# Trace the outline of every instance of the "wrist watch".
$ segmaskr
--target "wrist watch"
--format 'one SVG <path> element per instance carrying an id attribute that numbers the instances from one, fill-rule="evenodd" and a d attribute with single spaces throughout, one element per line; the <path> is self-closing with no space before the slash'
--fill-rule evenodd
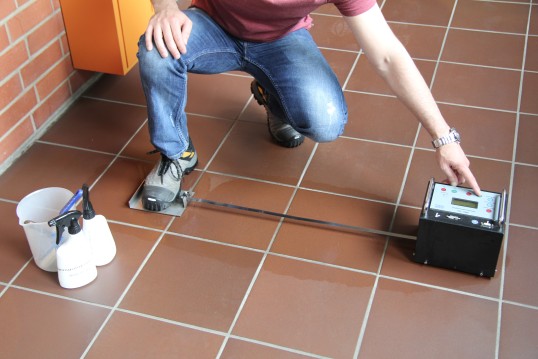
<path id="1" fill-rule="evenodd" d="M 455 128 L 451 128 L 448 134 L 432 141 L 432 146 L 436 149 L 444 145 L 456 142 L 457 143 L 459 144 L 461 140 L 460 134 L 457 132 Z"/>

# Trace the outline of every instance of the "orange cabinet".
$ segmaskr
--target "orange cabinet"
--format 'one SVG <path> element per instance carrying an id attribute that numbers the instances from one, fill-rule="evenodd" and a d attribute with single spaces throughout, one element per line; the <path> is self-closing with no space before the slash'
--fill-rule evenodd
<path id="1" fill-rule="evenodd" d="M 78 69 L 122 75 L 126 74 L 137 62 L 138 39 L 144 33 L 153 10 L 150 0 L 60 0 L 61 7 L 69 45 L 73 66 Z"/>

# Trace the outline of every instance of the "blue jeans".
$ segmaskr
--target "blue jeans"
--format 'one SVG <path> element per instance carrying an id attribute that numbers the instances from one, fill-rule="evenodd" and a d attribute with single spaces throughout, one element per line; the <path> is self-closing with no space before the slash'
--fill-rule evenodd
<path id="1" fill-rule="evenodd" d="M 192 8 L 184 11 L 193 24 L 187 47 L 187 52 L 177 60 L 170 56 L 162 58 L 157 50 L 147 51 L 144 36 L 140 38 L 138 55 L 141 80 L 147 102 L 150 137 L 155 148 L 171 159 L 179 158 L 188 145 L 189 139 L 185 109 L 187 98 L 187 86 L 188 72 L 204 74 L 213 74 L 236 70 L 245 72 L 253 76 L 270 95 L 269 108 L 271 112 L 291 125 L 295 130 L 317 142 L 325 142 L 334 140 L 342 134 L 347 120 L 347 108 L 340 84 L 333 71 L 321 53 L 307 30 L 298 30 L 278 40 L 264 43 L 243 41 L 228 34 L 202 10 Z"/>

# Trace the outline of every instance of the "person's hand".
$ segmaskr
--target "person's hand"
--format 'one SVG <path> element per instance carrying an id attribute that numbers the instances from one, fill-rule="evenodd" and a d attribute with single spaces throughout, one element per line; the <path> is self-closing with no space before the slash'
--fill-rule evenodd
<path id="1" fill-rule="evenodd" d="M 167 57 L 169 53 L 176 59 L 179 59 L 181 55 L 187 52 L 186 46 L 192 29 L 192 22 L 177 6 L 174 1 L 173 4 L 156 9 L 155 13 L 150 20 L 145 33 L 145 37 L 146 47 L 149 52 L 153 49 L 153 41 L 162 58 Z"/>
<path id="2" fill-rule="evenodd" d="M 450 183 L 451 185 L 455 186 L 467 183 L 473 190 L 477 196 L 481 196 L 481 192 L 477 182 L 469 167 L 470 163 L 462 149 L 458 143 L 452 143 L 439 147 L 436 151 L 436 158 L 441 169 L 447 177 L 444 182 Z"/>

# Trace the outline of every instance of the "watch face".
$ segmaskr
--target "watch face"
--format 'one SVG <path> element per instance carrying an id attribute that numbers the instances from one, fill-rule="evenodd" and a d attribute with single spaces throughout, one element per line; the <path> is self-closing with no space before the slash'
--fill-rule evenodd
<path id="1" fill-rule="evenodd" d="M 456 141 L 460 142 L 461 138 L 460 139 L 460 135 L 454 128 L 452 132 L 454 136 L 454 137 L 456 140 Z"/>

